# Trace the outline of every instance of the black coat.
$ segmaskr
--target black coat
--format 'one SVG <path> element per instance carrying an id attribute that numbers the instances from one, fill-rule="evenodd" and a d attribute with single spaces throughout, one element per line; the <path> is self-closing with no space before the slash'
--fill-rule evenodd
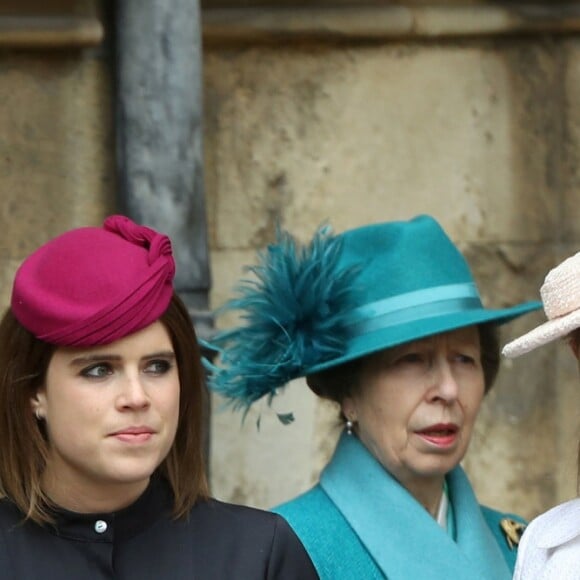
<path id="1" fill-rule="evenodd" d="M 76 514 L 62 510 L 56 511 L 56 526 L 41 526 L 29 521 L 21 525 L 23 515 L 7 500 L 0 501 L 0 579 L 5 580 L 97 580 L 106 579 L 129 580 L 252 580 L 256 579 L 307 580 L 319 578 L 302 545 L 288 525 L 280 516 L 254 509 L 211 500 L 198 502 L 186 520 L 173 520 L 170 515 L 172 498 L 168 485 L 160 480 L 155 480 L 134 504 L 119 512 L 104 514 Z"/>

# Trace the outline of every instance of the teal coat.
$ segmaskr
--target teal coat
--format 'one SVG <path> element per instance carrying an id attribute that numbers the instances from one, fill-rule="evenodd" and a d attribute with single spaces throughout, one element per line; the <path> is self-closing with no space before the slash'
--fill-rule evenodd
<path id="1" fill-rule="evenodd" d="M 301 496 L 274 509 L 288 521 L 308 551 L 322 580 L 370 580 L 387 578 L 391 580 L 511 580 L 517 554 L 515 546 L 511 547 L 501 527 L 502 519 L 522 521 L 510 514 L 503 514 L 479 505 L 467 477 L 459 466 L 447 476 L 449 496 L 455 518 L 456 542 L 451 538 L 416 500 L 386 471 L 354 436 L 342 435 L 332 460 L 322 472 L 319 484 Z"/>

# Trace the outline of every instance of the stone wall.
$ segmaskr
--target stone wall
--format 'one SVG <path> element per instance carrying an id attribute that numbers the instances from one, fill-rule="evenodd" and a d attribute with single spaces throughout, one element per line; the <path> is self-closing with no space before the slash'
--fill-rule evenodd
<path id="1" fill-rule="evenodd" d="M 441 38 L 417 35 L 340 41 L 308 30 L 301 36 L 296 31 L 275 44 L 263 29 L 258 43 L 236 23 L 236 42 L 226 42 L 227 19 L 220 13 L 210 15 L 205 57 L 206 157 L 206 188 L 211 234 L 214 306 L 224 303 L 246 264 L 255 260 L 255 250 L 272 240 L 276 221 L 306 241 L 319 224 L 329 219 L 337 232 L 369 222 L 408 218 L 419 213 L 432 213 L 466 252 L 488 306 L 504 306 L 536 297 L 546 271 L 562 258 L 580 248 L 578 171 L 580 41 L 572 34 L 478 34 L 468 30 Z M 465 465 L 483 502 L 530 516 L 575 494 L 575 459 L 580 398 L 575 366 L 566 349 L 558 345 L 504 365 L 494 391 L 487 397 Z M 241 426 L 241 417 L 214 400 L 211 465 L 214 493 L 223 498 L 267 508 L 311 486 L 332 450 L 338 432 L 336 408 L 317 399 L 299 380 L 274 402 L 277 412 L 294 411 L 296 422 L 284 427 L 266 406 L 252 411 Z M 504 328 L 503 342 L 544 319 L 537 312 Z"/>
<path id="2" fill-rule="evenodd" d="M 36 11 L 29 5 L 7 2 L 0 11 L 0 128 L 0 304 L 8 303 L 13 274 L 22 259 L 43 242 L 69 228 L 101 222 L 104 215 L 111 212 L 114 205 L 112 118 L 110 93 L 111 71 L 105 53 L 97 47 L 103 38 L 100 23 L 93 12 L 87 14 L 65 2 L 41 5 Z M 4 9 L 12 15 L 4 19 Z"/>

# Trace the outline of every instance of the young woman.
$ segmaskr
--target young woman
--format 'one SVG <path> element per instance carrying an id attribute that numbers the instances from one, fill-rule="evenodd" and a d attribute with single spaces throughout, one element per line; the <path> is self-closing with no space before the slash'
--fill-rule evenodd
<path id="1" fill-rule="evenodd" d="M 0 575 L 5 580 L 61 580 L 66 578 L 117 579 L 309 579 L 318 577 L 302 545 L 282 518 L 257 510 L 222 503 L 209 498 L 202 452 L 202 418 L 204 381 L 197 339 L 186 309 L 173 290 L 174 264 L 169 238 L 119 215 L 106 219 L 103 228 L 90 227 L 69 231 L 49 242 L 26 259 L 15 275 L 11 304 L 0 324 Z"/>
<path id="2" fill-rule="evenodd" d="M 515 571 L 514 580 L 534 580 L 538 579 L 571 580 L 580 577 L 580 499 L 574 499 L 552 509 L 533 520 L 523 536 Z M 514 358 L 556 340 L 565 339 L 580 367 L 580 252 L 568 258 L 548 273 L 540 290 L 543 305 L 548 321 L 505 346 L 502 352 L 506 357 Z M 580 463 L 578 477 L 580 482 Z"/>
<path id="3" fill-rule="evenodd" d="M 258 279 L 246 285 L 231 307 L 242 310 L 245 325 L 227 332 L 213 341 L 221 350 L 221 361 L 210 381 L 213 387 L 243 407 L 263 396 L 271 397 L 289 380 L 304 375 L 313 392 L 338 404 L 345 428 L 331 461 L 323 470 L 317 486 L 274 510 L 283 515 L 304 543 L 321 577 L 328 580 L 373 579 L 405 580 L 466 579 L 510 580 L 522 523 L 517 518 L 480 506 L 460 463 L 468 447 L 482 399 L 493 384 L 499 365 L 499 347 L 494 327 L 541 306 L 536 302 L 498 310 L 485 309 L 464 258 L 436 221 L 427 215 L 409 221 L 379 223 L 351 230 L 335 237 L 322 229 L 307 248 L 301 248 L 287 235 L 269 248 L 254 271 Z"/>

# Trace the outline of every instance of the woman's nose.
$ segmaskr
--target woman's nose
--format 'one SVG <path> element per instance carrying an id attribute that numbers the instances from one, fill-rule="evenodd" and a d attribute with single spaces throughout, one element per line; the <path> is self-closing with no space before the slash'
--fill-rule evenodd
<path id="1" fill-rule="evenodd" d="M 452 367 L 447 360 L 438 360 L 433 365 L 433 373 L 432 398 L 435 400 L 441 400 L 447 403 L 453 402 L 458 398 L 459 392 L 459 385 L 453 371 Z"/>
<path id="2" fill-rule="evenodd" d="M 145 386 L 144 386 L 140 377 L 138 376 L 127 376 L 124 380 L 118 400 L 118 404 L 122 408 L 140 409 L 148 407 L 150 403 Z"/>

